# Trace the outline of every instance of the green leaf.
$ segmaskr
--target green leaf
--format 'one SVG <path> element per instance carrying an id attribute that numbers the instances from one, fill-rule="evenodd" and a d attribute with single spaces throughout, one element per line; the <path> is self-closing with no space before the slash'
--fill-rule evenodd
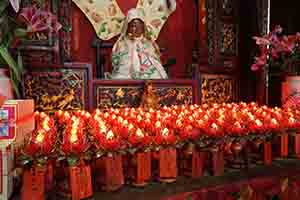
<path id="1" fill-rule="evenodd" d="M 21 83 L 21 67 L 20 67 L 9 53 L 6 47 L 0 46 L 0 57 L 8 64 L 11 74 L 10 72 L 11 82 L 13 87 L 16 95 L 18 99 L 20 97 L 19 86 L 20 81 Z M 18 59 L 20 59 L 19 57 Z"/>
<path id="2" fill-rule="evenodd" d="M 84 159 L 87 160 L 91 160 L 92 159 L 92 155 L 88 152 L 84 154 Z"/>
<path id="3" fill-rule="evenodd" d="M 77 164 L 79 160 L 77 157 L 71 156 L 73 157 L 68 157 L 67 159 L 68 163 L 70 166 L 74 166 L 77 165 Z"/>
<path id="4" fill-rule="evenodd" d="M 9 66 L 11 70 L 12 70 L 16 77 L 18 81 L 21 81 L 20 70 L 19 66 L 17 64 L 13 58 L 9 53 L 7 49 L 8 48 L 0 47 L 0 55 L 5 61 Z"/>
<path id="5" fill-rule="evenodd" d="M 46 164 L 47 158 L 43 157 L 36 159 L 38 165 L 42 166 Z"/>
<path id="6" fill-rule="evenodd" d="M 104 152 L 102 151 L 98 151 L 96 155 L 97 158 L 99 158 L 103 156 L 104 154 Z"/>
<path id="7" fill-rule="evenodd" d="M 186 200 L 194 200 L 193 196 L 191 195 L 189 196 L 188 197 L 187 195 Z"/>
<path id="8" fill-rule="evenodd" d="M 3 1 L 4 0 L 0 1 L 0 15 L 8 6 L 8 1 L 5 0 Z"/>
<path id="9" fill-rule="evenodd" d="M 20 98 L 19 83 L 19 82 L 16 77 L 14 73 L 12 72 L 10 73 L 11 83 L 12 84 L 16 97 L 19 98 Z"/>
<path id="10" fill-rule="evenodd" d="M 271 200 L 280 200 L 280 198 L 276 195 L 272 197 L 271 196 Z"/>
<path id="11" fill-rule="evenodd" d="M 128 153 L 124 150 L 121 150 L 118 152 L 122 155 L 126 155 Z"/>
<path id="12" fill-rule="evenodd" d="M 27 165 L 31 163 L 33 161 L 30 159 L 25 159 L 20 161 L 21 165 Z"/>
<path id="13" fill-rule="evenodd" d="M 128 152 L 131 154 L 133 154 L 138 150 L 135 148 L 131 148 L 129 150 L 128 148 Z"/>
<path id="14" fill-rule="evenodd" d="M 61 156 L 57 158 L 57 162 L 61 161 L 67 158 L 63 157 L 65 156 Z"/>
<path id="15" fill-rule="evenodd" d="M 26 37 L 28 33 L 26 29 L 21 28 L 17 28 L 17 30 L 16 28 L 14 32 L 15 36 L 22 38 Z"/>
<path id="16" fill-rule="evenodd" d="M 24 71 L 23 62 L 22 56 L 20 51 L 18 51 L 17 59 L 17 63 L 19 67 L 20 73 L 22 73 Z"/>

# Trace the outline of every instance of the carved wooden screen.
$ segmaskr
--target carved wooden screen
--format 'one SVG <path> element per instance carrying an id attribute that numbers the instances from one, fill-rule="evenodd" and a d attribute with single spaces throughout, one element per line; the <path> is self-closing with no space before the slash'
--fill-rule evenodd
<path id="1" fill-rule="evenodd" d="M 62 63 L 70 60 L 70 43 L 71 21 L 71 0 L 44 0 L 40 6 L 44 9 L 50 10 L 53 14 L 57 16 L 59 21 L 62 25 L 62 29 L 59 34 L 55 36 L 50 34 L 44 35 L 40 35 L 40 37 L 35 37 L 22 42 L 21 48 L 23 57 L 25 63 L 44 63 L 53 64 Z M 31 6 L 37 0 L 22 0 L 22 7 Z"/>
<path id="2" fill-rule="evenodd" d="M 206 0 L 206 17 L 207 37 L 207 41 L 208 57 L 207 61 L 209 66 L 217 66 L 227 71 L 233 71 L 237 68 L 238 48 L 238 12 L 238 0 Z"/>
<path id="3" fill-rule="evenodd" d="M 23 79 L 23 94 L 24 98 L 34 99 L 35 103 L 35 109 L 41 111 L 70 110 L 87 109 L 91 109 L 91 99 L 90 94 L 91 86 L 90 81 L 92 77 L 91 70 L 91 65 L 84 63 L 66 63 L 63 65 L 34 65 L 28 66 L 28 70 Z"/>
<path id="4" fill-rule="evenodd" d="M 239 27 L 238 16 L 239 0 L 198 0 L 198 14 L 199 40 L 199 67 L 201 83 L 201 103 L 215 103 L 230 102 L 238 100 L 238 77 L 237 79 L 239 51 L 238 49 L 239 35 Z"/>

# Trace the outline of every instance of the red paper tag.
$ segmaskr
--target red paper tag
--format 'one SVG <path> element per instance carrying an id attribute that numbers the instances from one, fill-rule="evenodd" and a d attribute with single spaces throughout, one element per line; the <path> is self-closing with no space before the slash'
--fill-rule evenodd
<path id="1" fill-rule="evenodd" d="M 136 178 L 136 182 L 137 184 L 141 184 L 146 182 L 149 181 L 149 180 L 151 176 L 151 156 L 150 152 L 145 152 L 147 153 L 137 153 L 136 155 L 137 163 L 137 167 L 136 165 L 137 170 L 136 174 L 137 174 Z"/>
<path id="2" fill-rule="evenodd" d="M 87 198 L 91 196 L 92 196 L 93 192 L 92 190 L 91 171 L 90 166 L 77 166 L 75 167 L 70 167 L 70 180 L 72 195 L 72 200 L 78 200 Z"/>
<path id="3" fill-rule="evenodd" d="M 25 170 L 23 176 L 23 181 L 21 199 L 23 200 L 27 200 L 29 196 L 32 199 L 39 200 L 43 200 L 45 197 L 45 168 L 39 167 L 34 167 L 29 170 Z"/>
<path id="4" fill-rule="evenodd" d="M 162 149 L 164 150 L 160 150 L 159 170 L 159 174 L 160 178 L 176 178 L 177 176 L 177 159 L 176 150 L 174 149 Z"/>

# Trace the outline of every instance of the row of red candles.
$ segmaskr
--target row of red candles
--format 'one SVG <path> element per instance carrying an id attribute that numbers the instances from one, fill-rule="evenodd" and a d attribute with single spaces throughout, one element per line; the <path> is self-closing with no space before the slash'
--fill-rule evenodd
<path id="1" fill-rule="evenodd" d="M 78 156 L 93 148 L 93 152 L 110 153 L 132 149 L 149 150 L 159 147 L 173 146 L 190 142 L 194 142 L 208 138 L 220 139 L 228 136 L 239 138 L 249 135 L 264 135 L 272 133 L 280 133 L 287 130 L 292 130 L 300 128 L 300 111 L 293 109 L 270 108 L 266 106 L 259 106 L 255 103 L 235 103 L 225 104 L 224 104 L 176 106 L 166 107 L 156 110 L 151 109 L 146 111 L 142 108 L 133 108 L 111 109 L 104 111 L 96 110 L 91 114 L 86 111 L 81 111 L 69 112 L 59 111 L 51 116 L 44 113 L 36 113 L 37 126 L 31 137 L 25 147 L 23 153 L 33 158 L 49 156 L 51 153 L 62 154 L 65 156 Z"/>

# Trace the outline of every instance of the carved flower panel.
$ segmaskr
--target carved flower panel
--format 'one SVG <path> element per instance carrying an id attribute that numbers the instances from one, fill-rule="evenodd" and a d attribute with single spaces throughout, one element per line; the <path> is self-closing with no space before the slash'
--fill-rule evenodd
<path id="1" fill-rule="evenodd" d="M 221 35 L 220 40 L 221 38 L 220 51 L 221 53 L 227 55 L 235 55 L 237 50 L 237 36 L 235 24 L 233 24 L 223 23 L 222 26 L 221 31 Z"/>
<path id="2" fill-rule="evenodd" d="M 84 69 L 62 69 L 55 71 L 35 71 L 29 72 L 25 75 L 23 84 L 24 86 L 24 98 L 33 98 L 35 101 L 35 109 L 41 111 L 53 111 L 62 109 L 65 110 L 73 110 L 82 109 L 86 108 L 86 102 L 85 102 L 88 91 L 87 86 L 87 71 Z"/>
<path id="3" fill-rule="evenodd" d="M 141 98 L 143 94 L 143 87 L 137 87 L 131 86 L 133 87 L 119 86 L 102 86 L 95 86 L 94 90 L 96 91 L 96 107 L 99 108 L 119 107 L 117 108 L 126 107 L 138 107 L 141 102 Z M 189 104 L 193 103 L 193 87 L 178 87 L 159 87 L 155 88 L 156 95 L 159 99 L 160 105 L 166 105 L 168 106 L 176 104 L 176 105 Z"/>

